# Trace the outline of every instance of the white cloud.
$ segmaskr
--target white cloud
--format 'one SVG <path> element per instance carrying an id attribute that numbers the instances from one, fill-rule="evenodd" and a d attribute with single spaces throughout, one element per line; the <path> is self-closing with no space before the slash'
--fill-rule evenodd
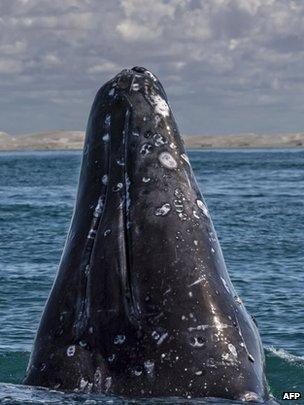
<path id="1" fill-rule="evenodd" d="M 94 74 L 106 73 L 115 72 L 118 68 L 118 67 L 115 63 L 108 61 L 104 61 L 104 62 L 91 66 L 87 69 L 87 73 L 95 75 Z"/>
<path id="2" fill-rule="evenodd" d="M 11 75 L 16 74 L 22 71 L 22 64 L 19 62 L 13 59 L 2 59 L 1 57 L 0 64 L 0 74 L 9 74 Z"/>
<path id="3" fill-rule="evenodd" d="M 123 38 L 129 41 L 148 41 L 156 38 L 161 35 L 161 29 L 156 27 L 154 30 L 150 28 L 138 23 L 131 20 L 125 20 L 117 25 L 117 31 L 121 34 Z"/>
<path id="4" fill-rule="evenodd" d="M 163 82 L 181 118 L 182 127 L 189 132 L 211 131 L 214 124 L 214 132 L 236 131 L 237 119 L 229 119 L 229 113 L 233 110 L 238 112 L 240 132 L 251 125 L 253 132 L 257 123 L 256 118 L 260 108 L 268 111 L 265 130 L 273 128 L 283 123 L 277 117 L 283 104 L 287 115 L 290 110 L 290 118 L 284 121 L 291 127 L 304 125 L 304 115 L 300 115 L 301 96 L 304 84 L 303 64 L 304 60 L 304 2 L 292 0 L 157 0 L 153 1 L 131 0 L 102 1 L 98 0 L 12 0 L 0 3 L 0 91 L 8 96 L 12 110 L 26 96 L 33 107 L 33 115 L 40 114 L 42 123 L 44 113 L 38 109 L 49 102 L 42 97 L 48 89 L 57 92 L 53 99 L 61 106 L 60 115 L 52 121 L 61 127 L 68 126 L 71 121 L 82 127 L 86 124 L 81 121 L 96 90 L 103 82 L 122 68 L 137 65 L 143 65 L 154 71 Z M 11 125 L 20 125 L 21 119 L 12 121 L 0 105 L 0 130 L 9 130 Z M 73 100 L 73 94 L 77 95 L 79 109 L 82 101 L 83 114 L 70 106 L 69 97 Z M 228 117 L 225 122 L 210 117 Z M 68 97 L 60 97 L 60 92 L 65 92 Z M 298 111 L 299 115 L 295 117 L 293 111 Z M 191 112 L 192 119 L 187 118 Z"/>
<path id="5" fill-rule="evenodd" d="M 25 41 L 23 40 L 18 40 L 11 43 L 8 43 L 0 44 L 0 54 L 11 55 L 19 55 L 22 53 L 24 53 L 27 47 L 27 45 Z"/>
<path id="6" fill-rule="evenodd" d="M 51 53 L 47 53 L 43 58 L 43 64 L 47 66 L 55 66 L 60 65 L 61 62 L 57 55 Z"/>

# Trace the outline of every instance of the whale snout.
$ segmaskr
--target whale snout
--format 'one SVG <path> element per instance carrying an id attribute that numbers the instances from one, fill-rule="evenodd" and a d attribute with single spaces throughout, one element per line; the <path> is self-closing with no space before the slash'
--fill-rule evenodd
<path id="1" fill-rule="evenodd" d="M 167 98 L 163 88 L 158 79 L 154 74 L 147 69 L 143 67 L 136 66 L 131 69 L 124 69 L 114 78 L 113 83 L 117 91 L 121 93 L 126 93 L 128 94 L 136 92 L 140 92 L 144 94 L 151 94 L 151 92 L 161 94 L 162 97 Z"/>

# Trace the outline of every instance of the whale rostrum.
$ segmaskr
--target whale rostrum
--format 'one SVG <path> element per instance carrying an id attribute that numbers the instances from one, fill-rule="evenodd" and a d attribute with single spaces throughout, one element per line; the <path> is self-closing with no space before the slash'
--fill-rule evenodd
<path id="1" fill-rule="evenodd" d="M 129 397 L 214 397 L 236 399 L 247 401 L 260 401 L 267 397 L 267 385 L 264 373 L 264 357 L 258 330 L 232 286 L 208 209 L 199 189 L 162 85 L 152 73 L 141 67 L 121 71 L 98 91 L 88 121 L 76 202 L 73 217 L 57 275 L 45 308 L 37 333 L 25 379 L 25 384 L 83 392 L 109 393 Z"/>

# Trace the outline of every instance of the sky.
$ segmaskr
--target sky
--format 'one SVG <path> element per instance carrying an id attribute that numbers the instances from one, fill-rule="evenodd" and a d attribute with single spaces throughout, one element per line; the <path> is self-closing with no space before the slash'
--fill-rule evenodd
<path id="1" fill-rule="evenodd" d="M 96 90 L 123 68 L 130 68 L 136 65 L 144 66 L 156 74 L 165 87 L 175 118 L 182 133 L 186 135 L 242 133 L 271 133 L 300 132 L 304 131 L 304 0 L 74 0 L 0 0 L 0 131 L 16 134 L 56 130 L 84 130 Z"/>

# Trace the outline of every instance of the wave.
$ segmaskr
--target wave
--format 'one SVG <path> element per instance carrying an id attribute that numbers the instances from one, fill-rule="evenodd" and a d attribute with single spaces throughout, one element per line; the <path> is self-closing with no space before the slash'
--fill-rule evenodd
<path id="1" fill-rule="evenodd" d="M 271 346 L 265 346 L 266 364 L 266 373 L 268 382 L 270 386 L 271 393 L 280 403 L 283 392 L 303 392 L 304 388 L 304 357 L 294 355 L 283 349 L 278 349 Z M 281 402 L 286 404 L 286 400 Z"/>
<path id="2" fill-rule="evenodd" d="M 287 351 L 283 349 L 277 349 L 272 346 L 267 346 L 263 349 L 265 349 L 266 355 L 280 358 L 287 361 L 287 362 L 292 363 L 300 367 L 304 368 L 304 356 L 298 356 L 291 354 Z"/>

